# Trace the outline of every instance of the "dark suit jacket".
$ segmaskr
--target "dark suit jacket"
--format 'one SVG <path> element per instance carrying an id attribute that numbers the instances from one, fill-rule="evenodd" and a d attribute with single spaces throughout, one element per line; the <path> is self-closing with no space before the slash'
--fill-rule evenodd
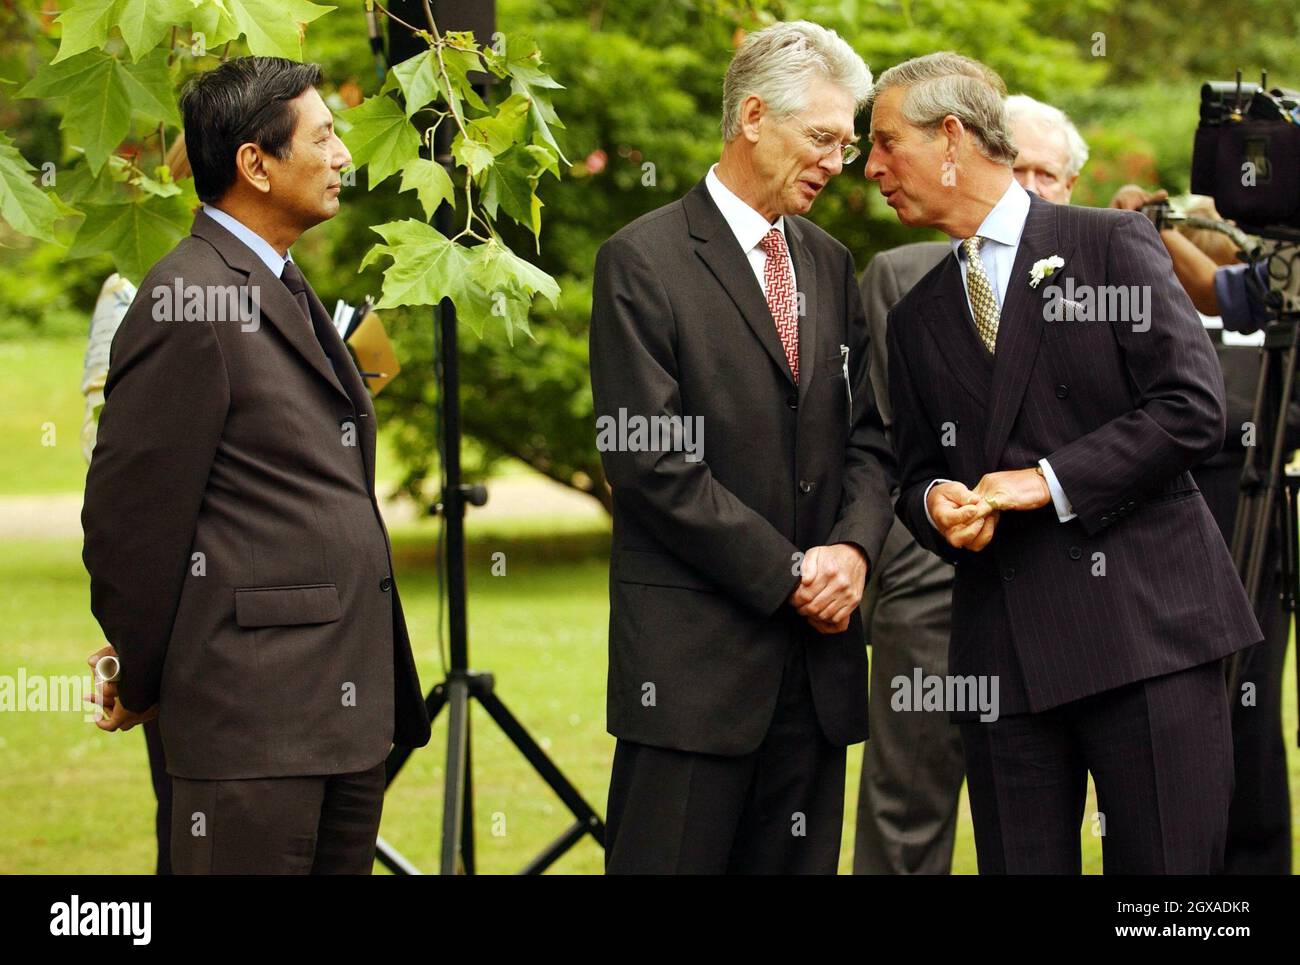
<path id="1" fill-rule="evenodd" d="M 1225 432 L 1223 382 L 1214 351 L 1150 222 L 1137 213 L 1054 205 L 1033 196 L 1002 311 L 996 355 L 991 359 L 976 336 L 955 255 L 942 260 L 895 308 L 889 320 L 889 369 L 902 483 L 897 512 L 923 545 L 957 564 L 950 673 L 1000 675 L 1002 712 L 1037 711 L 1107 689 L 1211 661 L 1262 639 L 1220 533 L 1188 470 L 1219 451 Z M 927 521 L 923 501 L 926 487 L 939 476 L 973 486 L 989 471 L 1030 467 L 1047 457 L 1078 517 L 1062 524 L 1050 504 L 1033 513 L 1004 512 L 993 540 L 982 553 L 953 550 Z M 1046 321 L 1044 292 L 1069 278 L 1078 285 L 1150 286 L 1150 330 L 1135 331 L 1132 321 Z M 1031 264 L 1054 254 L 1063 257 L 1065 265 L 1037 291 L 1028 284 Z M 946 424 L 955 427 L 955 445 L 943 445 Z"/>
<path id="2" fill-rule="evenodd" d="M 873 257 L 862 274 L 860 290 L 871 341 L 870 375 L 883 425 L 888 436 L 892 428 L 893 413 L 889 398 L 887 322 L 890 310 L 932 269 L 951 253 L 951 247 L 943 242 L 918 242 L 880 252 Z"/>
<path id="3" fill-rule="evenodd" d="M 385 757 L 392 741 L 418 746 L 429 739 L 429 725 L 392 572 L 391 551 L 374 493 L 375 410 L 354 365 L 315 293 L 308 295 L 330 357 L 286 287 L 249 248 L 201 211 L 188 237 L 150 271 L 116 334 L 82 516 L 92 610 L 122 659 L 121 698 L 134 711 L 158 704 L 169 773 L 193 779 L 232 779 L 350 772 L 373 766 Z M 174 289 L 178 279 L 186 286 L 245 286 L 260 297 L 260 326 L 213 319 L 155 321 L 155 289 Z"/>
<path id="4" fill-rule="evenodd" d="M 739 756 L 758 748 L 772 718 L 787 652 L 794 641 L 804 639 L 817 717 L 828 740 L 840 746 L 866 739 L 867 665 L 861 620 L 856 612 L 846 633 L 824 636 L 813 631 L 785 601 L 798 583 L 798 553 L 820 543 L 855 542 L 874 561 L 889 528 L 892 459 L 881 429 L 868 374 L 869 346 L 852 260 L 846 249 L 804 218 L 786 218 L 787 236 L 806 313 L 800 323 L 800 376 L 796 386 L 757 278 L 702 180 L 685 197 L 637 220 L 606 241 L 597 257 L 590 342 L 592 382 L 596 415 L 675 415 L 703 418 L 703 460 L 688 463 L 681 452 L 602 452 L 603 464 L 613 491 L 608 728 L 629 741 L 689 751 Z M 847 385 L 840 346 L 849 346 Z"/>

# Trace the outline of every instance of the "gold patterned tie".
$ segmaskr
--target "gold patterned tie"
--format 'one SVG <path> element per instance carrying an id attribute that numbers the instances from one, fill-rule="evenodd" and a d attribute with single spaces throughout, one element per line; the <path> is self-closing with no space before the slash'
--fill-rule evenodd
<path id="1" fill-rule="evenodd" d="M 980 246 L 983 239 L 978 235 L 964 240 L 961 244 L 967 260 L 966 284 L 978 334 L 990 353 L 994 352 L 999 324 L 999 310 L 989 279 L 979 255 Z"/>

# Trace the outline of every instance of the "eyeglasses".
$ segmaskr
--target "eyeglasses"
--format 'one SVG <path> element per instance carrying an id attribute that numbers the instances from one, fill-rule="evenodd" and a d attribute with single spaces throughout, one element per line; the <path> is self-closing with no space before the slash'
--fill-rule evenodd
<path id="1" fill-rule="evenodd" d="M 803 134 L 812 144 L 822 158 L 828 157 L 838 149 L 841 153 L 841 162 L 845 165 L 851 164 L 861 156 L 861 150 L 855 143 L 842 143 L 837 135 L 829 132 L 820 131 L 800 124 Z"/>

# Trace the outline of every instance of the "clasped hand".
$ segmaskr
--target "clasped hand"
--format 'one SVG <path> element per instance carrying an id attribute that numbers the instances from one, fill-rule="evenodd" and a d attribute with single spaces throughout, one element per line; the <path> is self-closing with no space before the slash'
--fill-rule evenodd
<path id="1" fill-rule="evenodd" d="M 960 482 L 948 481 L 934 485 L 927 495 L 927 507 L 936 527 L 949 544 L 957 548 L 979 552 L 992 540 L 1001 512 L 1039 509 L 1051 501 L 1050 491 L 1043 476 L 1033 468 L 1002 471 L 986 474 L 972 491 Z"/>
<path id="2" fill-rule="evenodd" d="M 842 633 L 847 629 L 852 615 L 860 603 L 864 589 L 868 567 L 864 553 L 854 544 L 840 543 L 827 546 L 815 546 L 805 553 L 800 564 L 800 583 L 788 600 L 815 630 L 824 634 Z"/>

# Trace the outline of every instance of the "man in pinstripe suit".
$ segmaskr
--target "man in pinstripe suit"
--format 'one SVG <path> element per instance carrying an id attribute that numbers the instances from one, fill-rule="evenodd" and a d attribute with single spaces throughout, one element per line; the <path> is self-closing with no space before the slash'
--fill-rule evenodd
<path id="1" fill-rule="evenodd" d="M 1014 182 L 1000 78 L 987 67 L 954 54 L 932 54 L 883 73 L 872 94 L 872 149 L 867 170 L 904 224 L 935 226 L 953 238 L 953 251 L 892 310 L 888 323 L 891 390 L 901 483 L 897 512 L 920 543 L 956 565 L 949 674 L 958 679 L 997 681 L 996 717 L 950 705 L 961 726 L 981 872 L 1077 873 L 1088 772 L 1095 778 L 1099 807 L 1092 830 L 1102 835 L 1105 866 L 1109 873 L 1206 873 L 1220 870 L 1233 780 L 1231 739 L 1221 660 L 1262 638 L 1214 520 L 1187 470 L 1218 451 L 1225 431 L 1222 377 L 1211 345 L 1150 223 L 1136 213 L 1058 206 L 1029 195 Z"/>

